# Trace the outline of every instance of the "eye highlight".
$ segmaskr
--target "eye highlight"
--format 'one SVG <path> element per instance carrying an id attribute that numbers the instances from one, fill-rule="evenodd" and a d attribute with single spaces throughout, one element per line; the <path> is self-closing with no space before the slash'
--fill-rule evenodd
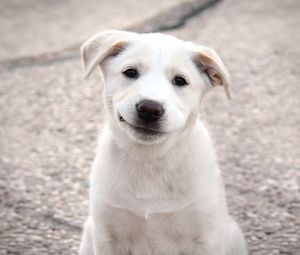
<path id="1" fill-rule="evenodd" d="M 182 87 L 180 86 L 184 86 L 188 85 L 188 83 L 186 79 L 182 76 L 178 75 L 177 75 L 173 78 L 172 83 L 177 86 L 178 86 Z"/>
<path id="2" fill-rule="evenodd" d="M 124 75 L 128 78 L 133 79 L 137 79 L 139 75 L 138 71 L 134 68 L 129 68 L 127 69 L 122 72 L 123 74 Z"/>

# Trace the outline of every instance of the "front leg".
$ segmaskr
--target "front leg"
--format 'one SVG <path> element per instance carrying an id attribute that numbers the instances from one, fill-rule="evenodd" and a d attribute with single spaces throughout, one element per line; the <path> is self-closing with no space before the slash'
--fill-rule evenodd
<path id="1" fill-rule="evenodd" d="M 93 245 L 91 223 L 91 219 L 89 218 L 86 222 L 84 226 L 81 241 L 79 251 L 79 255 L 94 255 L 93 249 Z"/>
<path id="2" fill-rule="evenodd" d="M 245 240 L 243 235 L 237 223 L 230 217 L 225 221 L 224 226 L 220 228 L 216 227 L 216 231 L 209 231 L 202 234 L 204 238 L 202 240 L 198 240 L 199 245 L 195 252 L 191 254 L 194 255 L 202 254 L 209 255 L 247 255 L 247 248 Z M 190 255 L 188 252 L 187 255 Z"/>
<path id="3" fill-rule="evenodd" d="M 124 226 L 120 225 L 118 226 L 118 230 L 113 229 L 109 229 L 109 227 L 103 225 L 103 222 L 98 221 L 97 223 L 97 220 L 93 226 L 92 234 L 94 242 L 93 241 L 93 246 L 94 254 L 92 255 L 131 255 L 129 244 L 126 240 L 122 240 L 122 238 L 117 233 L 121 233 Z"/>
<path id="4" fill-rule="evenodd" d="M 224 242 L 223 243 L 222 233 L 221 229 L 217 226 L 209 224 L 211 225 L 207 226 L 202 226 L 200 233 L 196 236 L 192 237 L 189 242 L 189 245 L 185 246 L 187 247 L 182 254 L 187 255 L 225 255 Z"/>
<path id="5" fill-rule="evenodd" d="M 107 239 L 109 238 L 104 238 L 104 234 L 102 229 L 94 225 L 91 218 L 89 218 L 86 222 L 84 226 L 82 237 L 79 250 L 79 255 L 114 255 L 119 254 L 116 250 L 116 243 L 112 240 Z"/>
<path id="6" fill-rule="evenodd" d="M 110 241 L 100 241 L 100 242 L 94 245 L 95 255 L 117 255 L 115 246 L 114 242 Z"/>
<path id="7" fill-rule="evenodd" d="M 201 242 L 199 241 L 197 245 L 193 246 L 196 247 L 190 252 L 184 253 L 184 255 L 203 255 L 201 254 L 210 255 L 225 255 L 225 253 L 223 247 L 220 246 L 223 246 L 219 243 L 215 243 L 214 245 L 208 244 L 202 241 Z"/>

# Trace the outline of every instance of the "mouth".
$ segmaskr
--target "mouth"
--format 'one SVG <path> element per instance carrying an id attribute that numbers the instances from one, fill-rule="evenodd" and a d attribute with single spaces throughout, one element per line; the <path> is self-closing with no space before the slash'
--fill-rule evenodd
<path id="1" fill-rule="evenodd" d="M 148 126 L 136 125 L 134 125 L 128 122 L 120 115 L 119 117 L 119 121 L 124 123 L 137 133 L 144 136 L 152 137 L 157 136 L 161 136 L 167 133 L 164 132 L 159 130 L 158 130 Z"/>

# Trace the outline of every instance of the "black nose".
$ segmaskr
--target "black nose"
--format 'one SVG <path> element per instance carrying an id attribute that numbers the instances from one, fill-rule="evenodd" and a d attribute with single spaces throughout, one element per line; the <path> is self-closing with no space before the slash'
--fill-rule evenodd
<path id="1" fill-rule="evenodd" d="M 161 104 L 157 102 L 150 100 L 142 100 L 142 101 L 137 104 L 136 103 L 136 108 L 138 115 L 138 117 L 148 123 L 151 122 L 157 121 L 163 115 L 164 111 L 164 110 Z"/>

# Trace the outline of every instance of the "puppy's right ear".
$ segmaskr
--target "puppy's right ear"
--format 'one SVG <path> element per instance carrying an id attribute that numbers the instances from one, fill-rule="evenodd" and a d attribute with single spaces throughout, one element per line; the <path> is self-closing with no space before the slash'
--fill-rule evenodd
<path id="1" fill-rule="evenodd" d="M 83 69 L 83 78 L 86 79 L 97 65 L 101 66 L 102 63 L 108 58 L 116 55 L 126 48 L 132 39 L 137 34 L 130 32 L 115 30 L 107 30 L 96 34 L 86 41 L 81 47 L 81 57 Z"/>

